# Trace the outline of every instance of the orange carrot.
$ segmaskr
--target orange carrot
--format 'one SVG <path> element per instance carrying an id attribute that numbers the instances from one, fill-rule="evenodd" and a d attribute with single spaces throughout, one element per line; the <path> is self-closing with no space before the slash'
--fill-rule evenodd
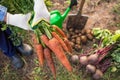
<path id="1" fill-rule="evenodd" d="M 67 38 L 67 37 L 63 31 L 55 25 L 53 25 L 53 27 L 63 38 Z"/>
<path id="2" fill-rule="evenodd" d="M 72 54 L 72 46 L 70 44 L 68 39 L 66 38 L 64 38 L 64 42 L 66 45 L 70 53 L 71 52 Z"/>
<path id="3" fill-rule="evenodd" d="M 40 37 L 44 44 L 48 46 L 49 39 L 48 38 L 45 34 L 41 35 Z"/>
<path id="4" fill-rule="evenodd" d="M 49 40 L 49 46 L 48 46 L 55 54 L 60 61 L 65 67 L 68 71 L 72 71 L 72 68 L 65 54 L 64 53 L 64 52 L 59 42 L 56 38 L 51 38 L 53 39 Z"/>
<path id="5" fill-rule="evenodd" d="M 63 49 L 59 42 L 56 38 L 53 38 L 49 40 L 46 35 L 42 35 L 41 38 L 41 39 L 45 45 L 47 45 L 55 54 L 59 60 L 65 67 L 68 71 L 72 71 L 72 67 L 69 62 L 67 58 L 64 53 Z"/>
<path id="6" fill-rule="evenodd" d="M 32 37 L 33 43 L 34 45 L 38 43 L 37 38 L 36 40 L 36 35 L 33 34 Z"/>
<path id="7" fill-rule="evenodd" d="M 39 62 L 39 63 L 42 67 L 44 63 L 44 57 L 43 48 L 41 44 L 36 44 L 35 47 L 37 55 Z"/>
<path id="8" fill-rule="evenodd" d="M 44 55 L 47 62 L 48 66 L 50 69 L 55 79 L 56 79 L 56 71 L 53 59 L 51 53 L 51 52 L 49 48 L 45 48 L 44 51 Z"/>
<path id="9" fill-rule="evenodd" d="M 37 54 L 37 55 L 39 62 L 39 63 L 42 67 L 44 63 L 44 56 L 43 49 L 42 45 L 38 43 L 34 35 L 33 37 L 34 47 Z"/>
<path id="10" fill-rule="evenodd" d="M 65 43 L 64 42 L 56 32 L 52 32 L 52 36 L 56 38 L 60 43 L 63 48 L 66 52 L 70 52 L 69 51 Z"/>

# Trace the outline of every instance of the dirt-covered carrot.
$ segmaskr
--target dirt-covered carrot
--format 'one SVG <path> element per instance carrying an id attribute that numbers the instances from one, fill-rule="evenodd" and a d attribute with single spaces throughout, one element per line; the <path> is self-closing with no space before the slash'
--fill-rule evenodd
<path id="1" fill-rule="evenodd" d="M 68 71 L 72 71 L 72 67 L 69 62 L 66 56 L 62 47 L 59 42 L 56 38 L 48 39 L 46 35 L 43 35 L 42 34 L 41 39 L 45 45 L 49 47 L 52 51 L 52 53 L 53 51 L 59 60 L 65 67 Z"/>
<path id="2" fill-rule="evenodd" d="M 37 55 L 39 62 L 39 63 L 42 67 L 44 63 L 44 57 L 43 48 L 41 44 L 37 42 L 37 40 L 35 36 L 33 36 L 33 40 L 35 51 L 37 54 Z"/>
<path id="3" fill-rule="evenodd" d="M 69 52 L 73 53 L 72 52 L 72 48 L 71 44 L 70 44 L 68 39 L 66 38 L 64 38 L 64 42 L 68 48 Z"/>
<path id="4" fill-rule="evenodd" d="M 39 62 L 39 63 L 42 67 L 44 63 L 44 57 L 43 48 L 41 44 L 37 44 L 36 43 L 35 48 Z"/>
<path id="5" fill-rule="evenodd" d="M 55 32 L 52 32 L 52 36 L 56 38 L 60 43 L 63 48 L 66 52 L 70 52 L 69 51 L 66 45 L 62 39 L 63 38 L 59 38 L 61 37 Z"/>
<path id="6" fill-rule="evenodd" d="M 38 44 L 38 42 L 36 38 L 36 35 L 33 34 L 32 36 L 32 40 L 34 45 L 37 44 Z"/>
<path id="7" fill-rule="evenodd" d="M 48 66 L 50 69 L 55 79 L 56 79 L 56 71 L 53 59 L 52 57 L 51 52 L 49 48 L 44 48 L 44 55 L 47 62 Z"/>
<path id="8" fill-rule="evenodd" d="M 45 34 L 41 35 L 40 37 L 44 44 L 48 46 L 49 39 L 48 38 Z"/>
<path id="9" fill-rule="evenodd" d="M 72 71 L 72 67 L 69 62 L 65 54 L 64 55 L 64 51 L 58 40 L 55 38 L 51 38 L 53 39 L 50 39 L 48 43 L 49 45 L 48 46 L 55 54 L 59 60 L 65 67 L 68 71 Z"/>
<path id="10" fill-rule="evenodd" d="M 64 38 L 68 38 L 67 37 L 63 31 L 55 25 L 51 26 Z"/>

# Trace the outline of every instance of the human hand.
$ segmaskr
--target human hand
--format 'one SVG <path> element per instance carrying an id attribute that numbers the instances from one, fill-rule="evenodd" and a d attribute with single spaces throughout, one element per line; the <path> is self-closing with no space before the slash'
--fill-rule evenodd
<path id="1" fill-rule="evenodd" d="M 31 26 L 33 26 L 38 23 L 41 19 L 44 19 L 49 22 L 50 16 L 50 14 L 44 2 L 44 0 L 34 0 L 34 16 Z"/>
<path id="2" fill-rule="evenodd" d="M 21 28 L 25 30 L 32 30 L 29 24 L 28 23 L 29 19 L 30 20 L 32 14 L 31 13 L 23 14 L 13 14 L 7 13 L 6 19 L 6 23 L 12 25 L 16 26 L 17 27 Z"/>

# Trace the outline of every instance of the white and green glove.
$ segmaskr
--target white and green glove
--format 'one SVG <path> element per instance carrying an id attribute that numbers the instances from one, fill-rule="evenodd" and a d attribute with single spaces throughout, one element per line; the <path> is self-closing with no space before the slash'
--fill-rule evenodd
<path id="1" fill-rule="evenodd" d="M 34 16 L 31 26 L 32 24 L 32 27 L 36 24 L 41 20 L 44 19 L 49 22 L 50 20 L 50 14 L 44 2 L 44 0 L 34 0 Z"/>
<path id="2" fill-rule="evenodd" d="M 29 24 L 28 25 L 28 21 L 29 21 L 31 17 L 31 13 L 23 14 L 13 14 L 7 13 L 6 22 L 8 24 L 13 25 L 26 30 L 31 30 L 31 28 Z"/>
<path id="3" fill-rule="evenodd" d="M 30 19 L 32 15 L 32 13 L 22 14 L 13 14 L 7 13 L 6 22 L 8 24 L 13 25 L 26 30 L 32 30 L 29 23 L 28 22 Z M 39 24 L 37 23 L 42 19 L 44 19 L 49 22 L 50 16 L 50 14 L 44 2 L 44 0 L 34 0 L 34 16 L 31 23 L 32 28 L 35 24 Z"/>

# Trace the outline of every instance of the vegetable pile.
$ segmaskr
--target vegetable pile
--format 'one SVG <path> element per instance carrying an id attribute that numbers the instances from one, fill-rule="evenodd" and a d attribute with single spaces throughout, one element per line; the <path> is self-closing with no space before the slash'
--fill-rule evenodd
<path id="1" fill-rule="evenodd" d="M 33 27 L 35 34 L 35 36 L 33 36 L 34 48 L 37 50 L 35 50 L 37 54 L 39 62 L 39 63 L 42 67 L 44 64 L 45 59 L 50 69 L 53 74 L 53 75 L 56 80 L 56 71 L 53 58 L 52 57 L 52 53 L 54 53 L 57 58 L 67 70 L 71 72 L 72 71 L 72 67 L 70 63 L 65 54 L 65 52 L 70 54 L 68 55 L 73 55 L 71 54 L 72 50 L 71 45 L 70 46 L 69 41 L 63 31 L 56 26 L 55 25 L 51 25 L 47 22 L 45 20 L 41 20 L 38 24 Z"/>
<path id="2" fill-rule="evenodd" d="M 107 29 L 93 28 L 92 30 L 94 35 L 96 39 L 97 45 L 98 43 L 97 47 L 94 47 L 88 50 L 87 50 L 76 57 L 72 60 L 79 61 L 80 64 L 82 64 L 80 65 L 87 68 L 85 68 L 87 72 L 88 73 L 92 74 L 92 78 L 94 79 L 98 79 L 102 78 L 103 74 L 111 65 L 112 67 L 112 63 L 115 62 L 120 63 L 119 61 L 120 55 L 119 57 L 120 49 L 119 51 L 120 46 L 119 48 L 120 44 L 120 30 L 117 30 L 113 33 L 111 33 L 111 31 Z"/>
<path id="3" fill-rule="evenodd" d="M 82 44 L 86 44 L 88 40 L 93 40 L 93 34 L 91 29 L 84 29 L 82 30 L 76 29 L 72 27 L 71 27 L 67 29 L 68 33 L 67 36 L 70 41 L 71 44 L 74 50 L 75 49 L 77 51 L 78 51 L 82 48 Z"/>

